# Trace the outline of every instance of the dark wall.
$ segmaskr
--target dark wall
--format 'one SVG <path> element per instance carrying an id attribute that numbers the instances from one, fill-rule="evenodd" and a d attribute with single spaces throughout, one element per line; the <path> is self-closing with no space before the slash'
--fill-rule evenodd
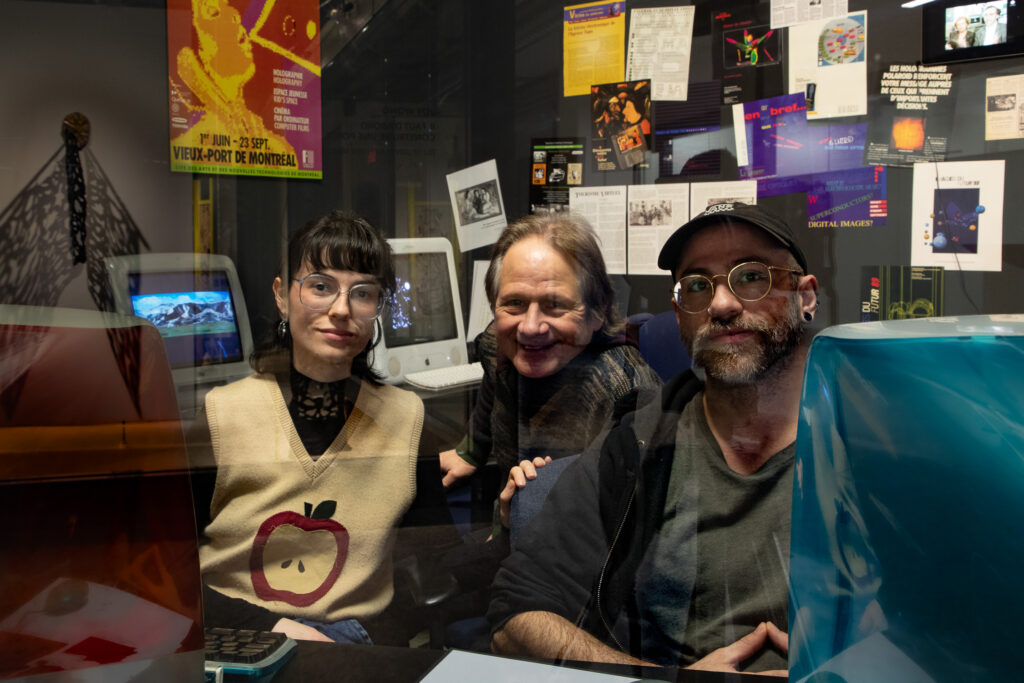
<path id="1" fill-rule="evenodd" d="M 562 5 L 545 0 L 524 0 L 500 2 L 389 0 L 323 71 L 325 171 L 322 182 L 237 179 L 238 262 L 259 328 L 277 317 L 266 296 L 283 231 L 294 230 L 311 217 L 336 207 L 353 208 L 390 235 L 439 234 L 454 238 L 454 225 L 419 226 L 409 199 L 436 203 L 443 215 L 448 198 L 443 175 L 492 158 L 496 159 L 509 221 L 528 212 L 529 144 L 535 136 L 589 136 L 589 97 L 562 98 Z M 946 160 L 1004 159 L 1006 163 L 1003 272 L 946 272 L 946 315 L 1015 311 L 1015 292 L 1024 268 L 1024 228 L 1016 219 L 1023 209 L 1024 196 L 1014 191 L 1024 178 L 1024 141 L 984 141 L 984 94 L 986 77 L 1024 71 L 1023 57 L 951 65 L 957 91 L 953 105 L 954 127 Z M 805 229 L 800 233 L 812 269 L 820 281 L 822 306 L 816 325 L 858 321 L 862 266 L 910 263 L 912 168 L 888 168 L 888 222 L 884 228 Z M 868 9 L 868 74 L 869 108 L 879 103 L 879 79 L 892 63 L 920 63 L 922 12 L 887 0 L 850 0 L 850 10 Z M 667 276 L 614 276 L 625 313 L 668 310 L 671 282 Z M 711 12 L 715 2 L 697 2 L 690 82 L 711 80 Z M 647 169 L 584 176 L 587 186 L 659 182 L 656 157 Z M 799 225 L 806 223 L 806 203 L 802 195 L 761 200 Z M 435 131 L 436 139 L 418 145 L 400 138 L 411 120 Z M 487 247 L 464 255 L 462 301 L 468 307 L 469 260 L 487 258 Z M 865 121 L 855 117 L 814 122 L 818 125 Z M 658 6 L 665 2 L 633 0 L 629 7 Z M 726 127 L 721 136 L 731 154 L 732 130 Z M 731 113 L 723 107 L 722 122 L 731 127 Z"/>

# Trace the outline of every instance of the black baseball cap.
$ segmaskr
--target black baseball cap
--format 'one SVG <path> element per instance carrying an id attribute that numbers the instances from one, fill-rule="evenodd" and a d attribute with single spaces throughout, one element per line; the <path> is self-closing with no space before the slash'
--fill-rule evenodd
<path id="1" fill-rule="evenodd" d="M 732 220 L 743 221 L 761 229 L 774 238 L 792 253 L 802 270 L 807 273 L 807 261 L 802 251 L 795 241 L 792 229 L 785 221 L 757 206 L 738 202 L 714 204 L 675 231 L 666 242 L 658 257 L 658 266 L 673 273 L 678 266 L 681 254 L 686 244 L 695 233 L 708 226 Z"/>

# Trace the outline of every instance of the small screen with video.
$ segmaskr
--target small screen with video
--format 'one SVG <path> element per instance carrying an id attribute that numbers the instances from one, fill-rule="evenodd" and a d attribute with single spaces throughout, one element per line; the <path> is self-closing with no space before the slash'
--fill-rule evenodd
<path id="1" fill-rule="evenodd" d="M 1011 55 L 1024 51 L 1024 32 L 1021 27 L 1016 0 L 991 0 L 987 2 L 965 2 L 961 0 L 945 0 L 924 7 L 924 49 L 923 62 L 928 63 L 942 63 Z"/>
<path id="2" fill-rule="evenodd" d="M 129 278 L 129 292 L 134 313 L 154 324 L 163 338 L 170 365 L 173 369 L 238 362 L 244 360 L 230 284 L 225 271 L 204 272 L 130 273 Z"/>
<path id="3" fill-rule="evenodd" d="M 384 325 L 386 345 L 389 349 L 456 338 L 458 335 L 450 276 L 448 270 L 446 253 L 395 254 L 396 282 L 395 293 L 386 309 Z"/>

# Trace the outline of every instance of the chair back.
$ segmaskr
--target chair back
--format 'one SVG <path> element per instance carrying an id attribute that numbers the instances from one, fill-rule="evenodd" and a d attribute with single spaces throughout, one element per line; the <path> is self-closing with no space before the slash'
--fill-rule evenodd
<path id="1" fill-rule="evenodd" d="M 537 469 L 537 478 L 528 482 L 525 487 L 517 491 L 511 502 L 509 528 L 511 547 L 515 547 L 517 536 L 524 529 L 540 509 L 555 483 L 567 466 L 578 458 L 580 454 L 576 454 L 557 459 Z"/>
<path id="2" fill-rule="evenodd" d="M 667 382 L 692 366 L 692 362 L 686 349 L 680 338 L 680 332 L 674 311 L 667 311 L 650 317 L 640 326 L 638 334 L 638 347 L 641 354 L 650 367 L 660 376 L 663 382 Z"/>

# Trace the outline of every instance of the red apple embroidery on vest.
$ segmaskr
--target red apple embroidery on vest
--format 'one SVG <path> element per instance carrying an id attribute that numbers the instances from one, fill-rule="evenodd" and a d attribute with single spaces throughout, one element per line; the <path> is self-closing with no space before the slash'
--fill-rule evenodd
<path id="1" fill-rule="evenodd" d="M 321 501 L 314 511 L 310 503 L 304 503 L 304 515 L 291 511 L 277 512 L 261 524 L 254 539 L 250 560 L 251 579 L 256 595 L 265 601 L 281 601 L 297 607 L 309 606 L 325 595 L 336 582 L 347 559 L 349 534 L 345 527 L 331 518 L 336 510 L 336 500 Z"/>

